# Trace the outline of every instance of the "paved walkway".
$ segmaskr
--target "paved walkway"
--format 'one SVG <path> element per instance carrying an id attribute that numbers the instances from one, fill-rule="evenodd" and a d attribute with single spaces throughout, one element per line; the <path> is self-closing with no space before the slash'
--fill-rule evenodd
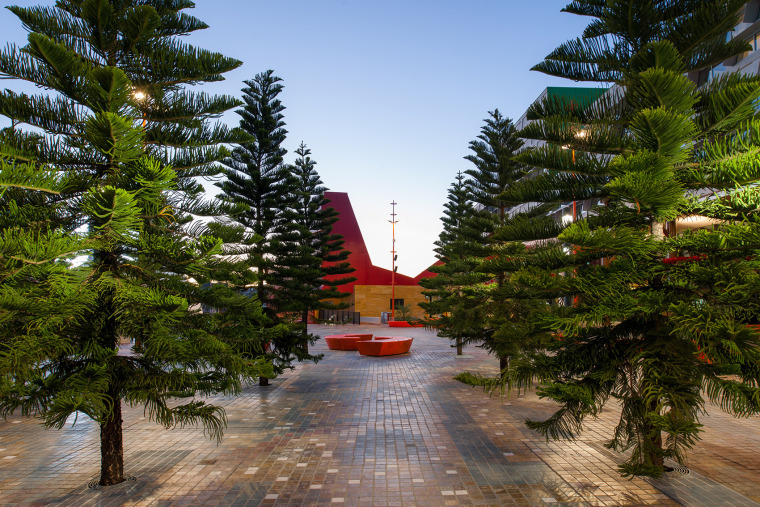
<path id="1" fill-rule="evenodd" d="M 263 388 L 254 385 L 237 398 L 213 400 L 226 407 L 229 425 L 222 445 L 207 440 L 198 428 L 166 430 L 144 419 L 141 409 L 125 410 L 125 469 L 131 480 L 111 488 L 91 489 L 87 485 L 99 477 L 98 426 L 85 418 L 59 431 L 45 430 L 35 421 L 13 417 L 0 422 L 0 505 L 249 505 L 358 505 L 365 506 L 528 505 L 760 505 L 760 418 L 735 420 L 712 409 L 702 443 L 689 455 L 689 468 L 659 481 L 621 479 L 615 470 L 619 458 L 601 445 L 615 421 L 615 410 L 607 410 L 577 442 L 548 443 L 524 427 L 522 420 L 551 413 L 552 405 L 531 395 L 502 399 L 456 383 L 451 377 L 463 370 L 494 374 L 497 362 L 475 347 L 466 349 L 464 356 L 457 357 L 447 341 L 421 329 L 395 330 L 394 334 L 416 337 L 410 355 L 380 358 L 364 357 L 355 352 L 328 351 L 321 340 L 313 349 L 326 355 L 319 364 L 302 365 Z M 346 330 L 388 334 L 389 329 L 378 326 L 348 326 Z M 312 330 L 322 335 L 344 331 L 334 326 L 314 326 Z"/>

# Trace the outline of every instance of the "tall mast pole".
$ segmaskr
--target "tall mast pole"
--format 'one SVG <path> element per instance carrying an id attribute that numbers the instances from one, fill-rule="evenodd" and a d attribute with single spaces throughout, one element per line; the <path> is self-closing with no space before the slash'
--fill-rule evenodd
<path id="1" fill-rule="evenodd" d="M 391 321 L 395 321 L 395 276 L 396 268 L 395 264 L 396 260 L 395 239 L 395 224 L 397 223 L 395 209 L 396 204 L 395 200 L 391 203 L 392 207 L 392 210 L 390 223 L 392 224 L 392 287 L 391 310 Z"/>

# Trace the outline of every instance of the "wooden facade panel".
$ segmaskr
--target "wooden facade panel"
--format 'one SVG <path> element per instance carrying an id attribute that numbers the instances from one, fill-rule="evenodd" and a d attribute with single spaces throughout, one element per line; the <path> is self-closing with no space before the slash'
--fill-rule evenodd
<path id="1" fill-rule="evenodd" d="M 392 291 L 391 286 L 387 285 L 356 285 L 354 288 L 354 307 L 356 311 L 361 313 L 362 317 L 379 317 L 381 312 L 391 311 L 390 303 Z M 404 299 L 404 304 L 411 307 L 413 316 L 421 319 L 424 315 L 423 310 L 417 304 L 426 300 L 422 293 L 422 287 L 416 286 L 395 286 L 395 299 Z"/>

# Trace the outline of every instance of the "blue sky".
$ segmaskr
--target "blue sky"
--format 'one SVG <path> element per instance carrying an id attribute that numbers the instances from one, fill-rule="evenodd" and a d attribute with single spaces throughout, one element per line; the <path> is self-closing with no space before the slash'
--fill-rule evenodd
<path id="1" fill-rule="evenodd" d="M 191 13 L 211 26 L 191 36 L 186 42 L 243 60 L 244 66 L 228 74 L 225 82 L 206 85 L 203 90 L 239 96 L 243 80 L 251 79 L 259 72 L 273 68 L 286 87 L 280 97 L 286 107 L 288 162 L 301 140 L 310 147 L 324 184 L 332 191 L 348 192 L 375 265 L 391 267 L 390 201 L 396 200 L 399 224 L 396 229 L 399 272 L 414 276 L 434 261 L 433 244 L 439 234 L 446 192 L 458 171 L 468 170 L 468 143 L 477 136 L 488 111 L 498 108 L 503 114 L 516 120 L 545 87 L 581 85 L 528 70 L 558 45 L 579 35 L 589 19 L 559 12 L 570 0 L 406 0 L 267 0 L 196 0 L 196 8 Z M 4 8 L 0 13 L 0 42 L 24 43 L 26 35 L 16 17 Z M 2 5 L 52 5 L 53 0 L 6 2 Z M 222 120 L 236 126 L 239 117 L 231 112 Z M 3 81 L 0 87 L 18 89 L 12 81 Z"/>

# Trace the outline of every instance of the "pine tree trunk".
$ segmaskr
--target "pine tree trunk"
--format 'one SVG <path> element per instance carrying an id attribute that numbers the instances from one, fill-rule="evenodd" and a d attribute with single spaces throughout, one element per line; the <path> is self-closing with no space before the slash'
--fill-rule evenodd
<path id="1" fill-rule="evenodd" d="M 500 375 L 502 375 L 503 370 L 507 368 L 509 365 L 509 356 L 503 356 L 499 358 L 499 361 Z"/>
<path id="2" fill-rule="evenodd" d="M 664 459 L 662 453 L 662 447 L 663 441 L 661 432 L 657 431 L 656 435 L 651 437 L 644 437 L 648 438 L 652 449 L 650 457 L 652 465 L 662 467 L 664 466 Z"/>
<path id="3" fill-rule="evenodd" d="M 456 347 L 457 355 L 463 355 L 463 348 L 462 339 L 461 337 L 457 337 L 456 342 Z"/>
<path id="4" fill-rule="evenodd" d="M 644 465 L 650 465 L 654 467 L 660 467 L 664 470 L 664 462 L 662 444 L 663 446 L 663 440 L 661 431 L 653 427 L 645 422 L 638 428 L 641 433 L 640 438 L 642 439 L 643 447 L 640 458 Z"/>
<path id="5" fill-rule="evenodd" d="M 268 386 L 269 384 L 269 380 L 267 377 L 261 376 L 259 378 L 259 386 Z M 264 352 L 268 354 L 270 352 L 271 348 L 271 344 L 272 343 L 268 342 L 264 345 Z"/>
<path id="6" fill-rule="evenodd" d="M 123 466 L 123 446 L 121 398 L 116 380 L 113 376 L 106 394 L 113 404 L 111 412 L 105 421 L 100 423 L 101 457 L 101 476 L 98 484 L 104 486 L 114 485 L 124 481 Z M 102 328 L 99 332 L 100 343 L 104 348 L 117 349 L 119 342 L 116 317 L 117 311 L 115 300 L 115 290 L 110 288 L 101 291 L 99 295 L 99 303 L 95 312 L 105 316 Z M 104 273 L 108 271 L 117 272 L 117 264 L 113 253 L 105 251 L 96 251 L 94 257 Z M 114 375 L 115 364 L 111 363 L 109 367 L 110 373 Z"/>
<path id="7" fill-rule="evenodd" d="M 648 422 L 643 422 L 642 429 L 644 433 L 642 436 L 645 441 L 646 448 L 645 451 L 649 454 L 643 458 L 650 460 L 649 461 L 652 465 L 658 467 L 664 467 L 663 448 L 662 450 L 663 442 L 662 433 L 659 429 L 652 427 Z M 657 402 L 653 402 L 648 406 L 646 407 L 647 413 L 657 413 Z"/>
<path id="8" fill-rule="evenodd" d="M 112 398 L 114 401 L 114 407 L 110 418 L 106 421 L 100 424 L 101 448 L 101 475 L 99 484 L 103 486 L 115 485 L 124 481 L 123 466 L 123 447 L 122 422 L 121 399 L 114 395 Z"/>
<path id="9" fill-rule="evenodd" d="M 659 239 L 665 239 L 665 231 L 664 227 L 665 223 L 663 222 L 653 222 L 651 226 L 651 235 Z"/>
<path id="10" fill-rule="evenodd" d="M 303 323 L 302 350 L 307 354 L 309 353 L 308 336 L 308 314 L 309 314 L 308 310 L 304 310 L 302 314 Z"/>

